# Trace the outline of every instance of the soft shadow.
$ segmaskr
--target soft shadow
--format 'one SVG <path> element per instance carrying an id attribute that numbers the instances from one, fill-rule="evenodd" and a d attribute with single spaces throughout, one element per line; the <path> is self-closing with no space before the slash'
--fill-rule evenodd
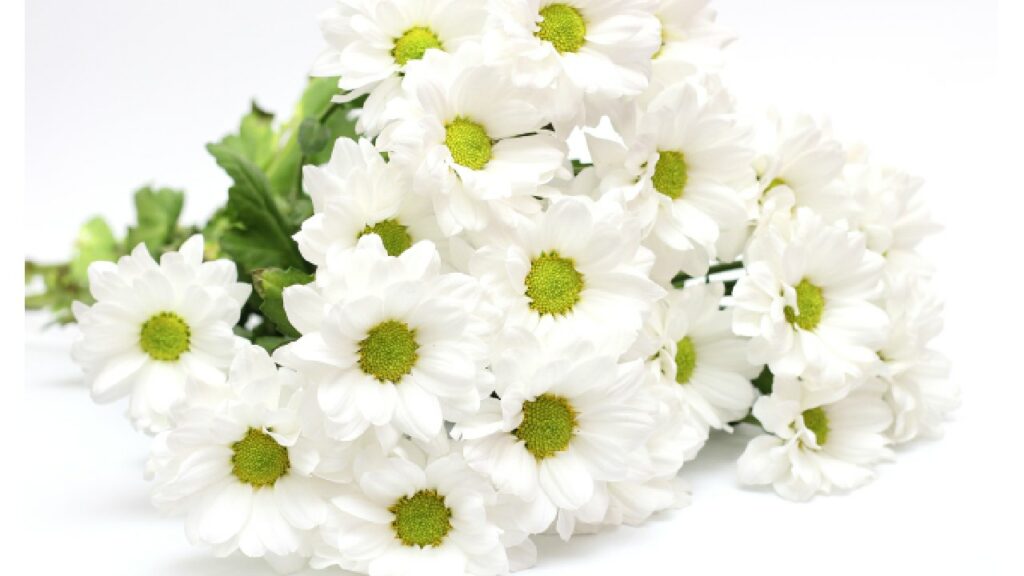
<path id="1" fill-rule="evenodd" d="M 224 558 L 216 558 L 198 547 L 189 556 L 181 557 L 155 569 L 152 576 L 240 576 L 282 576 L 265 561 L 261 559 L 246 557 L 240 554 Z M 321 570 L 315 570 L 311 568 L 306 568 L 297 572 L 291 572 L 287 576 L 356 576 L 352 573 L 336 568 Z"/>
<path id="2" fill-rule="evenodd" d="M 750 439 L 756 435 L 757 429 L 750 426 L 741 425 L 736 427 L 732 434 L 720 431 L 713 431 L 708 441 L 695 460 L 686 463 L 682 469 L 682 476 L 687 479 L 698 483 L 703 479 L 711 476 L 719 477 L 723 470 L 734 468 L 737 461 Z"/>

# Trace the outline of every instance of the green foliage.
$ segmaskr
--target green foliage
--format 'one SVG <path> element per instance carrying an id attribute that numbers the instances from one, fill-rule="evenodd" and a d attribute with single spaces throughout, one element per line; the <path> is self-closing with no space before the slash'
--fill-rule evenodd
<path id="1" fill-rule="evenodd" d="M 88 266 L 95 261 L 113 261 L 122 255 L 122 248 L 105 220 L 100 217 L 94 217 L 88 221 L 80 228 L 78 236 L 75 242 L 75 253 L 69 264 L 70 272 L 73 280 L 83 286 L 88 284 Z"/>
<path id="2" fill-rule="evenodd" d="M 238 134 L 229 134 L 221 140 L 220 144 L 235 150 L 261 169 L 265 169 L 273 159 L 278 147 L 278 136 L 273 127 L 273 114 L 262 110 L 253 102 L 250 112 L 242 118 Z"/>
<path id="3" fill-rule="evenodd" d="M 594 165 L 591 163 L 585 163 L 580 160 L 576 159 L 572 159 L 571 162 L 574 174 L 574 175 L 578 175 L 584 170 Z"/>
<path id="4" fill-rule="evenodd" d="M 254 271 L 252 276 L 254 290 L 262 301 L 259 308 L 265 319 L 274 325 L 278 332 L 288 337 L 296 337 L 301 336 L 288 319 L 284 309 L 283 296 L 284 288 L 292 285 L 307 284 L 313 280 L 313 276 L 299 270 L 271 268 Z"/>
<path id="5" fill-rule="evenodd" d="M 770 395 L 773 389 L 774 375 L 766 364 L 763 368 L 761 372 L 751 383 L 764 395 Z"/>
<path id="6" fill-rule="evenodd" d="M 92 302 L 88 289 L 88 266 L 93 262 L 101 260 L 115 260 L 121 255 L 123 250 L 105 220 L 99 217 L 94 217 L 85 223 L 79 230 L 72 259 L 68 263 L 54 264 L 42 264 L 30 261 L 25 261 L 25 277 L 26 287 L 25 308 L 31 310 L 49 310 L 54 316 L 56 322 L 64 324 L 75 321 L 71 312 L 71 306 L 74 301 Z"/>
<path id="7" fill-rule="evenodd" d="M 337 78 L 311 78 L 291 116 L 285 122 L 275 122 L 274 115 L 254 105 L 242 119 L 237 131 L 206 147 L 232 180 L 226 203 L 201 226 L 181 226 L 178 222 L 184 206 L 184 192 L 163 188 L 142 188 L 135 193 L 136 222 L 119 238 L 101 218 L 93 218 L 81 228 L 71 260 L 57 264 L 25 263 L 26 309 L 49 309 L 60 323 L 74 322 L 70 309 L 73 301 L 92 302 L 88 285 L 88 265 L 98 260 L 115 260 L 143 242 L 154 257 L 177 248 L 191 235 L 200 231 L 205 238 L 204 255 L 206 259 L 228 258 L 235 262 L 242 278 L 253 277 L 255 291 L 245 306 L 236 332 L 270 350 L 299 336 L 283 311 L 282 290 L 288 285 L 310 282 L 311 265 L 304 261 L 292 237 L 312 212 L 312 201 L 301 189 L 301 173 L 303 165 L 324 163 L 329 159 L 337 138 L 356 138 L 355 124 L 351 111 L 362 106 L 363 100 L 340 104 L 331 101 L 337 93 Z"/>
<path id="8" fill-rule="evenodd" d="M 237 264 L 243 275 L 260 268 L 279 267 L 294 267 L 306 270 L 307 266 L 291 236 L 298 230 L 284 218 L 272 193 L 266 175 L 234 149 L 211 143 L 207 148 L 234 182 L 228 193 L 226 213 L 230 221 L 230 228 L 222 233 L 220 240 L 220 249 Z"/>
<path id="9" fill-rule="evenodd" d="M 329 129 L 314 118 L 305 118 L 300 126 L 299 133 L 299 142 L 300 148 L 303 154 L 308 157 L 313 157 L 325 148 L 329 143 L 331 134 Z"/>
<path id="10" fill-rule="evenodd" d="M 137 225 L 129 228 L 126 247 L 130 250 L 141 242 L 145 243 L 151 254 L 157 257 L 172 244 L 176 234 L 178 220 L 184 206 L 184 192 L 165 188 L 154 190 L 148 187 L 138 190 L 135 194 L 135 203 L 137 218 Z M 175 246 L 180 245 L 179 241 Z"/>

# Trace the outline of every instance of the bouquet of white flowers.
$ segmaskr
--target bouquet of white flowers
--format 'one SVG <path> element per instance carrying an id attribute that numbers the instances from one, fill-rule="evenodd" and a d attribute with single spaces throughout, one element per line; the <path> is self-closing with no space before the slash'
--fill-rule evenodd
<path id="1" fill-rule="evenodd" d="M 742 115 L 716 74 L 729 40 L 704 0 L 341 0 L 320 19 L 327 45 L 294 117 L 281 124 L 255 104 L 238 131 L 207 148 L 233 181 L 226 205 L 201 226 L 181 226 L 182 192 L 147 188 L 135 193 L 139 222 L 118 239 L 101 218 L 86 223 L 70 263 L 25 266 L 38 287 L 25 303 L 81 328 L 73 353 L 99 402 L 128 398 L 128 414 L 136 429 L 155 436 L 148 466 L 156 508 L 185 516 L 188 537 L 217 554 L 262 557 L 281 570 L 337 567 L 374 576 L 506 574 L 536 561 L 531 535 L 551 531 L 564 538 L 616 524 L 635 524 L 691 498 L 678 473 L 703 448 L 712 430 L 760 427 L 738 462 L 738 480 L 796 500 L 860 486 L 873 476 L 872 465 L 892 456 L 890 445 L 937 433 L 958 399 L 944 358 L 929 346 L 941 327 L 941 305 L 931 291 L 932 269 L 914 250 L 934 230 L 916 178 L 872 161 L 861 148 L 841 145 L 825 124 L 808 117 Z"/>

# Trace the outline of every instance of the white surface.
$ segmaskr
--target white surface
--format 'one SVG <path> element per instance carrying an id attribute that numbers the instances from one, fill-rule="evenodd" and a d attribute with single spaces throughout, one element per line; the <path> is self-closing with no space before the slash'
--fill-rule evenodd
<path id="1" fill-rule="evenodd" d="M 1019 415 L 1024 407 L 1024 377 L 1019 366 L 1021 331 L 1019 248 L 1022 199 L 1019 140 L 1009 140 L 1009 87 L 996 82 L 996 5 L 983 0 L 719 0 L 720 20 L 740 34 L 728 80 L 741 97 L 780 104 L 784 109 L 829 112 L 841 134 L 868 142 L 881 156 L 924 176 L 946 234 L 929 242 L 928 251 L 939 263 L 947 299 L 947 330 L 941 344 L 952 356 L 964 403 L 944 440 L 899 450 L 895 464 L 881 466 L 876 482 L 852 494 L 793 505 L 765 491 L 740 489 L 734 481 L 734 462 L 745 442 L 741 437 L 718 437 L 684 473 L 693 483 L 694 504 L 636 529 L 624 528 L 564 543 L 542 538 L 540 564 L 530 575 L 723 574 L 1022 574 L 1024 566 L 1017 549 L 1023 512 Z M 286 112 L 297 97 L 306 68 L 322 45 L 313 19 L 329 0 L 178 0 L 32 0 L 27 8 L 27 139 L 26 242 L 29 257 L 64 258 L 80 221 L 99 212 L 121 227 L 131 216 L 130 191 L 147 182 L 188 189 L 187 219 L 200 220 L 224 200 L 226 182 L 202 146 L 232 129 L 253 95 L 268 109 Z M 188 546 L 179 520 L 160 518 L 149 505 L 142 469 L 148 444 L 121 417 L 122 406 L 93 407 L 67 354 L 71 330 L 40 331 L 44 318 L 31 315 L 26 322 L 25 392 L 15 410 L 17 436 L 4 435 L 15 457 L 4 458 L 5 494 L 20 509 L 0 513 L 17 533 L 3 548 L 20 554 L 4 560 L 4 574 L 270 574 L 258 562 L 215 560 Z M 1023 34 L 1004 20 L 1008 39 Z"/>

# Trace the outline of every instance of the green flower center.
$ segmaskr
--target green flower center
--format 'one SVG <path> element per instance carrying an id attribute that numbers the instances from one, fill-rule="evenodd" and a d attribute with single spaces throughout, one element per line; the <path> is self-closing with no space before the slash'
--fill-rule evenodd
<path id="1" fill-rule="evenodd" d="M 798 311 L 789 306 L 784 307 L 785 318 L 788 322 L 808 331 L 814 330 L 821 321 L 825 304 L 825 300 L 823 296 L 823 290 L 805 278 L 796 287 Z"/>
<path id="2" fill-rule="evenodd" d="M 538 12 L 542 19 L 539 23 L 539 29 L 535 34 L 537 38 L 550 42 L 559 53 L 576 52 L 585 44 L 586 28 L 586 23 L 578 10 L 568 4 L 556 3 L 544 7 Z"/>
<path id="3" fill-rule="evenodd" d="M 688 383 L 692 376 L 696 366 L 697 359 L 695 347 L 691 339 L 688 335 L 677 343 L 677 350 L 675 356 L 675 361 L 677 369 L 676 378 L 677 383 L 682 384 Z"/>
<path id="4" fill-rule="evenodd" d="M 401 36 L 395 40 L 392 54 L 397 64 L 401 66 L 405 65 L 408 61 L 421 59 L 428 49 L 443 49 L 441 42 L 433 31 L 426 27 L 412 27 Z"/>
<path id="5" fill-rule="evenodd" d="M 565 450 L 574 436 L 577 423 L 575 411 L 565 398 L 550 394 L 544 394 L 531 401 L 524 402 L 522 409 L 523 416 L 521 424 L 512 432 L 517 438 L 524 441 L 526 449 L 539 461 Z"/>
<path id="6" fill-rule="evenodd" d="M 143 325 L 141 331 L 140 343 L 141 347 L 152 359 L 160 361 L 177 361 L 181 355 L 190 349 L 190 327 L 180 316 L 171 312 L 160 312 L 147 320 Z"/>
<path id="7" fill-rule="evenodd" d="M 446 126 L 445 143 L 456 163 L 475 170 L 481 170 L 486 166 L 492 157 L 492 142 L 482 125 L 465 118 L 458 117 Z"/>
<path id="8" fill-rule="evenodd" d="M 435 489 L 417 491 L 412 497 L 404 496 L 388 509 L 394 516 L 392 527 L 398 539 L 406 546 L 439 546 L 452 528 L 451 522 L 452 512 L 446 505 L 443 497 Z"/>
<path id="9" fill-rule="evenodd" d="M 242 482 L 249 484 L 257 488 L 274 485 L 276 481 L 288 472 L 290 465 L 288 452 L 287 448 L 279 444 L 273 437 L 259 429 L 250 428 L 244 437 L 232 445 L 233 455 L 231 460 L 235 477 Z"/>
<path id="10" fill-rule="evenodd" d="M 561 257 L 556 251 L 543 253 L 532 262 L 530 270 L 525 279 L 526 295 L 530 300 L 530 307 L 539 313 L 557 315 L 569 313 L 580 299 L 580 295 L 584 287 L 583 275 L 576 269 L 573 260 Z"/>
<path id="11" fill-rule="evenodd" d="M 818 446 L 824 445 L 827 441 L 830 430 L 828 418 L 824 409 L 820 407 L 816 407 L 803 412 L 802 417 L 806 428 L 814 433 Z"/>
<path id="12" fill-rule="evenodd" d="M 415 330 L 409 328 L 407 324 L 393 320 L 387 320 L 370 329 L 365 339 L 359 342 L 359 366 L 363 372 L 374 377 L 381 382 L 399 382 L 402 377 L 410 373 L 418 358 L 419 345 L 416 340 Z"/>
<path id="13" fill-rule="evenodd" d="M 675 151 L 659 151 L 659 156 L 652 179 L 652 184 L 658 192 L 674 200 L 679 199 L 682 195 L 688 179 L 688 169 L 683 153 Z"/>
<path id="14" fill-rule="evenodd" d="M 361 237 L 370 234 L 376 234 L 381 238 L 383 245 L 390 256 L 398 256 L 412 246 L 412 238 L 408 231 L 408 227 L 393 219 L 387 219 L 376 223 L 372 226 L 366 225 L 359 235 Z"/>

